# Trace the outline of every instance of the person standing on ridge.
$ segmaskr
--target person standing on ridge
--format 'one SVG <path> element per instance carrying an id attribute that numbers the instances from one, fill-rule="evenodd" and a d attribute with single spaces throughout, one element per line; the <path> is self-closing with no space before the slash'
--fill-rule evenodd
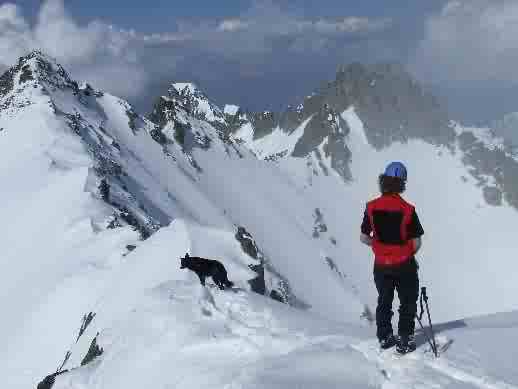
<path id="1" fill-rule="evenodd" d="M 362 225 L 360 238 L 361 242 L 371 247 L 375 255 L 374 274 L 374 279 L 378 294 L 378 302 L 376 313 L 377 336 L 382 349 L 387 349 L 397 345 L 397 351 L 403 354 L 416 350 L 416 345 L 414 337 L 415 322 L 419 292 L 418 266 L 415 256 L 421 246 L 421 237 L 424 232 L 414 207 L 403 199 L 400 194 L 406 190 L 407 174 L 407 168 L 400 162 L 392 162 L 386 168 L 385 172 L 379 176 L 379 184 L 381 196 L 367 203 Z M 393 314 L 392 307 L 395 289 L 398 294 L 400 302 L 398 332 L 398 338 L 394 336 L 391 322 Z"/>

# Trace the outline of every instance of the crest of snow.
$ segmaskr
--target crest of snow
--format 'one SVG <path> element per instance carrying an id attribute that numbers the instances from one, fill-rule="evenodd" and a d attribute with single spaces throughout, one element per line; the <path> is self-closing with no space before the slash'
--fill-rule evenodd
<path id="1" fill-rule="evenodd" d="M 233 116 L 237 114 L 240 108 L 239 106 L 234 105 L 230 105 L 226 104 L 224 108 L 224 113 L 228 115 Z"/>
<path id="2" fill-rule="evenodd" d="M 284 152 L 291 154 L 299 139 L 303 136 L 305 128 L 313 116 L 311 116 L 303 122 L 296 130 L 291 133 L 288 133 L 279 127 L 276 127 L 272 133 L 249 144 L 250 148 L 260 157 L 262 158 Z"/>
<path id="3" fill-rule="evenodd" d="M 365 132 L 363 123 L 356 113 L 354 106 L 351 106 L 340 115 L 345 121 L 348 125 L 350 129 L 349 137 L 351 146 L 354 147 L 354 145 L 362 146 L 369 145 Z"/>
<path id="4" fill-rule="evenodd" d="M 173 83 L 172 86 L 180 93 L 181 93 L 186 90 L 191 94 L 195 94 L 193 93 L 198 90 L 197 86 L 195 84 L 191 83 Z"/>
<path id="5" fill-rule="evenodd" d="M 247 122 L 237 130 L 234 136 L 235 139 L 239 139 L 243 141 L 246 145 L 251 145 L 253 141 L 254 129 L 251 123 Z"/>
<path id="6" fill-rule="evenodd" d="M 225 123 L 225 119 L 220 115 L 215 115 L 215 111 L 220 109 L 214 106 L 206 99 L 197 99 L 198 103 L 197 109 L 196 109 L 198 113 L 202 113 L 204 114 L 207 121 L 211 122 L 216 121 L 220 122 Z"/>

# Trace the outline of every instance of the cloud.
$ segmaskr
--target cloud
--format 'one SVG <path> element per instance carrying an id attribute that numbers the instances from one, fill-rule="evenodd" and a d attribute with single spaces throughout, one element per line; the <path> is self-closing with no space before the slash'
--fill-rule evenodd
<path id="1" fill-rule="evenodd" d="M 248 23 L 236 18 L 233 19 L 228 19 L 224 20 L 220 23 L 218 27 L 218 31 L 225 32 L 235 32 L 247 29 L 249 25 Z"/>
<path id="2" fill-rule="evenodd" d="M 144 34 L 134 30 L 125 30 L 98 20 L 80 24 L 65 8 L 63 0 L 44 0 L 33 23 L 22 15 L 18 0 L 10 0 L 14 3 L 0 6 L 0 70 L 15 63 L 19 57 L 34 49 L 40 49 L 54 57 L 78 80 L 86 80 L 94 86 L 137 103 L 140 109 L 148 110 L 153 99 L 166 88 L 169 82 L 177 80 L 196 81 L 210 89 L 225 102 L 241 92 L 237 89 L 254 90 L 256 101 L 246 93 L 246 103 L 254 103 L 262 108 L 275 99 L 277 104 L 290 98 L 292 89 L 310 89 L 334 71 L 340 62 L 359 59 L 359 42 L 365 43 L 365 51 L 376 55 L 387 51 L 385 34 L 394 25 L 390 19 L 361 17 L 356 15 L 338 15 L 334 18 L 308 18 L 289 9 L 284 9 L 269 0 L 255 0 L 250 8 L 233 17 L 178 20 L 169 32 Z M 270 90 L 275 87 L 281 91 L 274 96 Z"/>
<path id="3" fill-rule="evenodd" d="M 412 67 L 420 76 L 429 81 L 442 82 L 456 81 L 469 82 L 501 82 L 518 83 L 518 39 L 518 2 L 511 0 L 458 0 L 447 3 L 438 14 L 433 15 L 426 21 L 424 38 L 419 45 L 412 63 Z"/>
<path id="4" fill-rule="evenodd" d="M 388 29 L 392 26 L 392 20 L 386 18 L 376 19 L 354 16 L 347 16 L 335 18 L 323 18 L 312 20 L 298 15 L 292 11 L 286 11 L 269 1 L 257 1 L 253 6 L 238 17 L 228 18 L 218 21 L 205 20 L 194 23 L 178 22 L 178 31 L 174 33 L 156 34 L 145 37 L 146 41 L 158 44 L 181 43 L 193 45 L 200 49 L 226 57 L 235 59 L 240 55 L 262 55 L 280 50 L 296 51 L 310 47 L 317 50 L 325 47 L 330 43 L 346 39 L 362 38 L 367 35 L 379 33 Z"/>
<path id="5" fill-rule="evenodd" d="M 130 97 L 137 95 L 144 89 L 148 81 L 147 73 L 143 70 L 140 55 L 139 41 L 133 32 L 122 30 L 98 21 L 93 21 L 83 26 L 78 24 L 65 10 L 63 0 L 48 0 L 42 3 L 35 25 L 31 26 L 23 16 L 19 6 L 10 3 L 0 6 L 0 63 L 3 67 L 10 66 L 20 57 L 35 49 L 39 49 L 54 57 L 70 71 L 75 78 L 88 81 L 97 86 L 119 95 Z"/>
<path id="6" fill-rule="evenodd" d="M 293 16 L 290 16 L 285 18 L 283 23 L 272 27 L 271 22 L 263 18 L 255 19 L 242 19 L 236 18 L 223 20 L 218 27 L 218 31 L 223 32 L 241 32 L 245 30 L 252 29 L 257 32 L 261 31 L 264 35 L 287 34 L 299 35 L 306 33 L 316 33 L 325 35 L 369 33 L 383 30 L 389 27 L 392 23 L 391 19 L 386 18 L 373 20 L 365 17 L 345 17 L 342 19 L 322 19 L 312 20 L 300 19 Z"/>

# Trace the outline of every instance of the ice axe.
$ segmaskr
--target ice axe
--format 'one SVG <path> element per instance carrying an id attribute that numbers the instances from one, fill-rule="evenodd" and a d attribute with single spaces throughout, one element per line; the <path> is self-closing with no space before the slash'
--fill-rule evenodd
<path id="1" fill-rule="evenodd" d="M 426 287 L 422 287 L 420 297 L 420 310 L 421 310 L 419 315 L 416 314 L 416 317 L 421 328 L 436 358 L 438 357 L 438 352 L 432 323 L 429 308 L 427 292 Z M 422 322 L 423 312 L 424 314 L 423 300 L 425 304 L 431 335 L 431 336 L 428 335 L 423 326 Z"/>

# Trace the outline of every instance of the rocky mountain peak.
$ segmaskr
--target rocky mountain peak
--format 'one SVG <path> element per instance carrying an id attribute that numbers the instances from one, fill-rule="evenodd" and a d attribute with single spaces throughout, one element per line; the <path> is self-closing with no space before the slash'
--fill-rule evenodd
<path id="1" fill-rule="evenodd" d="M 454 140 L 455 136 L 453 129 L 449 126 L 450 121 L 448 113 L 443 107 L 435 96 L 430 93 L 400 64 L 383 64 L 365 65 L 356 63 L 339 67 L 335 80 L 329 83 L 321 89 L 317 95 L 324 99 L 331 107 L 340 112 L 353 105 L 364 122 L 367 136 L 370 143 L 378 149 L 389 145 L 395 141 L 404 141 L 414 138 L 418 138 L 434 144 L 449 144 Z"/>
<path id="2" fill-rule="evenodd" d="M 224 112 L 214 103 L 208 98 L 206 94 L 193 83 L 173 83 L 168 91 L 168 97 L 178 103 L 191 115 L 200 120 L 203 120 L 219 127 L 226 126 L 226 121 Z"/>
<path id="3" fill-rule="evenodd" d="M 0 109 L 14 108 L 15 109 L 31 104 L 37 95 L 31 92 L 40 90 L 44 95 L 48 95 L 57 90 L 67 90 L 71 91 L 76 95 L 80 94 L 86 96 L 94 95 L 99 97 L 103 93 L 95 90 L 87 83 L 80 85 L 71 78 L 65 69 L 53 58 L 39 51 L 33 51 L 27 55 L 19 58 L 18 63 L 6 71 L 0 78 Z"/>

